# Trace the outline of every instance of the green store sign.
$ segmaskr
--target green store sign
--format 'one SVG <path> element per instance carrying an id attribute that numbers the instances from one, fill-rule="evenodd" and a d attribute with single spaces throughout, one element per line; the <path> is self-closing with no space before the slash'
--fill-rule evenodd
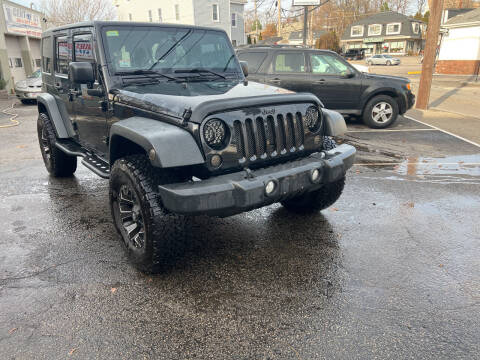
<path id="1" fill-rule="evenodd" d="M 384 38 L 382 37 L 373 37 L 371 38 L 367 38 L 363 40 L 363 43 L 374 43 L 383 42 L 384 40 Z"/>

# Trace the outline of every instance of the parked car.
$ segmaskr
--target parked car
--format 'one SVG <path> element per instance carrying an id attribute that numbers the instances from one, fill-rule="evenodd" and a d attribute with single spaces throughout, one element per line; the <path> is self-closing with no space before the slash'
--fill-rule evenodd
<path id="1" fill-rule="evenodd" d="M 389 55 L 378 54 L 373 56 L 366 59 L 366 63 L 370 66 L 375 65 L 385 65 L 389 66 L 394 65 L 398 65 L 401 63 L 400 59 L 393 57 Z"/>
<path id="2" fill-rule="evenodd" d="M 369 73 L 370 71 L 369 72 L 369 68 L 370 67 L 359 64 L 351 64 L 354 68 L 361 72 L 365 73 Z"/>
<path id="3" fill-rule="evenodd" d="M 398 115 L 404 113 L 414 105 L 415 97 L 411 90 L 410 80 L 402 77 L 386 76 L 363 73 L 359 71 L 337 54 L 327 50 L 277 48 L 273 47 L 238 49 L 238 57 L 249 64 L 249 79 L 270 85 L 274 85 L 297 92 L 310 92 L 316 95 L 328 109 L 332 109 L 349 116 L 361 116 L 366 125 L 375 128 L 384 128 L 394 123 Z"/>
<path id="4" fill-rule="evenodd" d="M 360 60 L 364 59 L 365 55 L 365 51 L 362 49 L 350 49 L 342 55 L 347 60 Z"/>
<path id="5" fill-rule="evenodd" d="M 103 178 L 109 178 L 109 196 L 113 222 L 125 245 L 129 258 L 140 269 L 147 272 L 157 272 L 174 257 L 180 227 L 186 220 L 186 216 L 199 214 L 225 217 L 279 202 L 289 211 L 300 213 L 319 211 L 333 204 L 340 196 L 344 187 L 346 170 L 354 164 L 355 148 L 346 144 L 337 146 L 331 137 L 346 132 L 345 121 L 339 113 L 324 108 L 316 96 L 305 93 L 299 94 L 276 87 L 246 81 L 247 67 L 239 62 L 226 32 L 219 29 L 177 25 L 123 22 L 84 22 L 43 31 L 42 40 L 43 78 L 46 93 L 38 95 L 38 138 L 45 167 L 53 177 L 71 176 L 77 169 L 77 157 L 83 158 L 82 164 Z M 68 52 L 72 43 L 74 51 Z"/>
<path id="6" fill-rule="evenodd" d="M 15 83 L 14 88 L 15 93 L 17 97 L 21 102 L 25 104 L 35 102 L 38 94 L 42 92 L 42 84 L 41 71 L 42 70 L 38 69 L 31 75 L 26 78 L 26 80 L 22 80 Z"/>

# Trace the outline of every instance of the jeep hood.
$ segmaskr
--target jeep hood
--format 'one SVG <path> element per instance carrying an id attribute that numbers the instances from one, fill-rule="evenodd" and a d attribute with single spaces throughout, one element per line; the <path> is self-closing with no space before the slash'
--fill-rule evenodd
<path id="1" fill-rule="evenodd" d="M 183 119 L 186 113 L 192 111 L 190 121 L 199 123 L 209 114 L 239 107 L 255 107 L 290 102 L 309 102 L 316 103 L 322 106 L 320 101 L 313 94 L 297 94 L 291 91 L 276 87 L 258 83 L 226 80 L 227 81 L 193 82 L 184 83 L 176 82 L 162 82 L 157 84 L 141 85 L 130 85 L 118 90 L 116 98 L 119 102 L 153 112 L 165 114 L 176 118 Z"/>

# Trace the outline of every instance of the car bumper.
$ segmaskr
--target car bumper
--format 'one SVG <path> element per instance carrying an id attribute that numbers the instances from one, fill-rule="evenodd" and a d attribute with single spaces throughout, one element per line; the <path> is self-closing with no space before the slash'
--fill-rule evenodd
<path id="1" fill-rule="evenodd" d="M 22 100 L 33 100 L 37 98 L 37 95 L 41 93 L 41 91 L 30 90 L 26 89 L 15 89 L 15 94 L 17 97 L 18 98 Z"/>
<path id="2" fill-rule="evenodd" d="M 415 96 L 410 90 L 407 94 L 407 110 L 413 107 L 415 103 Z"/>
<path id="3" fill-rule="evenodd" d="M 330 151 L 312 154 L 307 157 L 286 163 L 252 171 L 243 171 L 214 177 L 206 180 L 164 185 L 160 185 L 158 190 L 164 206 L 171 212 L 190 215 L 201 214 L 224 217 L 247 211 L 287 199 L 293 196 L 318 189 L 345 176 L 346 170 L 353 165 L 356 151 L 353 146 L 343 144 Z M 266 191 L 266 186 L 271 180 L 275 184 L 275 188 L 269 195 Z M 316 182 L 312 180 L 311 174 L 315 169 L 319 170 L 320 175 Z"/>

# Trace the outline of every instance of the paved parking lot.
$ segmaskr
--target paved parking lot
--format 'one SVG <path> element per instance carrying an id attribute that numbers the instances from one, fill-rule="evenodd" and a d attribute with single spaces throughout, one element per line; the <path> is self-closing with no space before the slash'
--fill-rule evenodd
<path id="1" fill-rule="evenodd" d="M 73 179 L 50 179 L 43 166 L 36 138 L 35 107 L 18 105 L 20 126 L 0 129 L 0 351 L 3 358 L 38 359 L 90 358 L 231 359 L 475 359 L 480 352 L 480 146 L 404 117 L 394 127 L 377 132 L 352 121 L 344 140 L 359 148 L 357 163 L 348 174 L 345 193 L 334 206 L 314 216 L 292 216 L 278 204 L 226 219 L 195 218 L 184 230 L 183 251 L 174 268 L 159 276 L 143 276 L 128 263 L 110 220 L 107 199 L 107 183 L 81 166 Z M 2 115 L 0 126 L 9 120 Z"/>

